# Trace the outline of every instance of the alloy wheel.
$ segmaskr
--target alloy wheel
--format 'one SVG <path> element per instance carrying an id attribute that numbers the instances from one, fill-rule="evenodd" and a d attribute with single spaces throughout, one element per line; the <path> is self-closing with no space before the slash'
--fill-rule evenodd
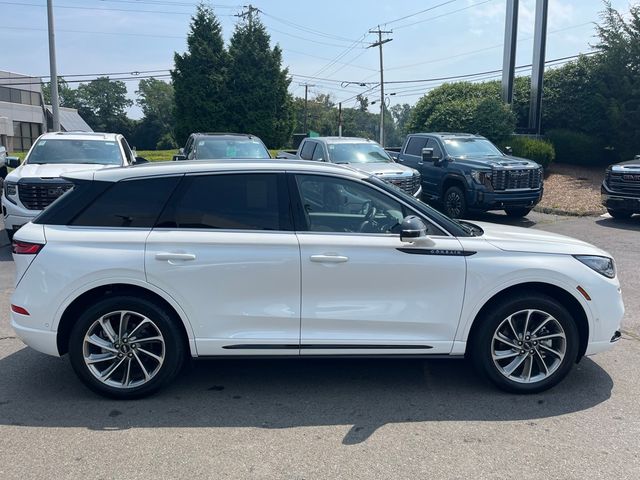
<path id="1" fill-rule="evenodd" d="M 449 216 L 456 218 L 461 215 L 462 209 L 462 200 L 460 196 L 457 192 L 453 191 L 448 194 L 446 200 L 446 209 Z"/>
<path id="2" fill-rule="evenodd" d="M 491 352 L 494 365 L 501 374 L 508 379 L 520 383 L 534 383 L 542 381 L 552 375 L 562 365 L 567 349 L 567 341 L 565 332 L 559 321 L 550 314 L 541 310 L 532 309 L 518 311 L 510 315 L 501 322 L 493 334 Z"/>
<path id="3" fill-rule="evenodd" d="M 165 359 L 165 340 L 158 326 L 150 318 L 132 311 L 122 310 L 108 313 L 102 316 L 91 324 L 84 337 L 83 348 L 83 357 L 86 366 L 93 376 L 101 382 L 109 386 L 122 389 L 138 387 L 147 383 L 160 371 Z"/>

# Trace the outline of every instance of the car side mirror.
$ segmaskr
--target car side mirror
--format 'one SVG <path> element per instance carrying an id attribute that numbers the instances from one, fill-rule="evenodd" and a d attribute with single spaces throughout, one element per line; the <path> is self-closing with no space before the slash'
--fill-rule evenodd
<path id="1" fill-rule="evenodd" d="M 183 154 L 175 154 L 177 155 L 173 155 L 172 160 L 175 161 L 187 160 L 187 156 Z"/>
<path id="2" fill-rule="evenodd" d="M 142 164 L 149 163 L 149 159 L 148 161 L 146 158 L 138 156 L 135 157 L 134 165 L 138 165 Z"/>
<path id="3" fill-rule="evenodd" d="M 418 217 L 413 215 L 409 215 L 403 219 L 401 226 L 401 230 L 400 237 L 401 241 L 406 242 L 413 242 L 419 239 L 427 237 L 426 232 L 427 228 L 423 221 Z"/>
<path id="4" fill-rule="evenodd" d="M 421 153 L 422 155 L 422 160 L 425 162 L 430 162 L 434 160 L 434 149 L 432 148 L 423 148 Z"/>
<path id="5" fill-rule="evenodd" d="M 504 153 L 507 155 L 511 155 L 513 154 L 513 150 L 511 146 L 505 146 L 504 149 Z"/>
<path id="6" fill-rule="evenodd" d="M 20 161 L 19 157 L 15 157 L 7 156 L 5 160 L 5 165 L 9 167 L 10 168 L 18 168 L 20 165 Z"/>

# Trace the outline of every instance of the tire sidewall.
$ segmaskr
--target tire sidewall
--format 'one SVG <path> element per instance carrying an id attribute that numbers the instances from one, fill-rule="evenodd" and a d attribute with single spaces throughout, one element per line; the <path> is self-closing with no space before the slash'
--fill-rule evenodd
<path id="1" fill-rule="evenodd" d="M 457 186 L 453 186 L 448 188 L 445 192 L 444 198 L 444 202 L 443 202 L 445 213 L 449 216 L 453 218 L 459 218 L 464 217 L 467 211 L 467 208 L 464 190 Z M 460 212 L 456 214 L 452 214 L 449 210 L 448 205 L 448 200 L 449 196 L 455 192 L 459 197 L 460 201 Z"/>
<path id="2" fill-rule="evenodd" d="M 558 383 L 568 374 L 577 359 L 579 348 L 579 333 L 574 320 L 566 309 L 555 300 L 543 295 L 535 295 L 515 298 L 499 305 L 483 318 L 478 320 L 482 322 L 479 328 L 473 346 L 473 360 L 476 365 L 489 380 L 503 390 L 515 393 L 536 393 L 549 389 Z M 510 315 L 518 311 L 528 309 L 537 309 L 552 315 L 560 324 L 564 330 L 566 338 L 566 350 L 564 358 L 559 368 L 550 376 L 541 381 L 531 384 L 519 383 L 508 379 L 497 369 L 492 358 L 492 341 L 495 331 L 500 323 Z"/>
<path id="3" fill-rule="evenodd" d="M 99 394 L 118 399 L 132 399 L 146 396 L 156 391 L 173 379 L 180 369 L 183 363 L 185 352 L 181 333 L 171 315 L 162 308 L 149 300 L 126 296 L 115 296 L 103 299 L 86 309 L 73 326 L 69 339 L 69 356 L 73 369 L 87 387 Z M 129 389 L 118 389 L 102 383 L 93 375 L 85 364 L 83 352 L 83 344 L 85 335 L 90 326 L 98 319 L 104 315 L 117 310 L 129 310 L 145 316 L 154 322 L 163 335 L 165 344 L 165 356 L 161 368 L 151 380 L 143 385 Z"/>

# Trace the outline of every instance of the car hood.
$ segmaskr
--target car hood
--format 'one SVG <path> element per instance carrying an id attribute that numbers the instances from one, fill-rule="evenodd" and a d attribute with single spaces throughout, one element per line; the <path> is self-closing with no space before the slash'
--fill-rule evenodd
<path id="1" fill-rule="evenodd" d="M 527 168 L 538 168 L 539 164 L 530 160 L 522 158 L 510 156 L 502 156 L 497 155 L 493 156 L 479 156 L 475 157 L 471 156 L 463 157 L 452 157 L 456 163 L 462 163 L 472 167 L 481 168 L 511 169 L 514 168 L 518 169 Z"/>
<path id="2" fill-rule="evenodd" d="M 16 182 L 23 178 L 57 178 L 66 173 L 87 170 L 98 170 L 107 167 L 114 167 L 117 165 L 91 164 L 23 164 L 7 175 L 6 180 Z"/>
<path id="3" fill-rule="evenodd" d="M 606 252 L 586 242 L 570 237 L 540 230 L 481 222 L 472 222 L 484 230 L 482 238 L 494 246 L 502 250 L 516 252 L 525 252 L 555 254 L 582 255 L 594 255 L 611 256 Z"/>
<path id="4" fill-rule="evenodd" d="M 628 161 L 622 162 L 611 166 L 611 170 L 615 172 L 619 172 L 626 173 L 624 172 L 636 173 L 640 171 L 640 159 L 635 159 Z"/>
<path id="5" fill-rule="evenodd" d="M 409 167 L 393 162 L 382 162 L 378 163 L 351 163 L 347 165 L 351 169 L 365 173 L 384 177 L 385 176 L 410 176 L 414 174 L 415 170 Z"/>

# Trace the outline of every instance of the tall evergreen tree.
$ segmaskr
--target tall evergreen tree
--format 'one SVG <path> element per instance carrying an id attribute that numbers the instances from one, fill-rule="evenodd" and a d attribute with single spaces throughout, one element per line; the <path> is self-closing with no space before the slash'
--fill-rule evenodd
<path id="1" fill-rule="evenodd" d="M 289 82 L 287 69 L 282 67 L 282 51 L 277 45 L 272 49 L 270 45 L 270 38 L 264 26 L 251 11 L 247 19 L 237 25 L 229 45 L 229 61 L 227 90 L 228 94 L 227 105 L 232 129 L 238 132 L 258 135 L 270 148 L 278 148 L 288 143 L 293 127 L 293 115 L 292 98 L 288 91 Z"/>
<path id="2" fill-rule="evenodd" d="M 176 140 L 182 144 L 190 133 L 198 131 L 224 131 L 228 129 L 228 117 L 225 105 L 225 81 L 228 56 L 224 46 L 221 27 L 211 7 L 199 4 L 192 19 L 187 39 L 188 51 L 183 54 L 175 53 L 174 57 L 175 69 L 171 71 L 175 98 Z"/>

